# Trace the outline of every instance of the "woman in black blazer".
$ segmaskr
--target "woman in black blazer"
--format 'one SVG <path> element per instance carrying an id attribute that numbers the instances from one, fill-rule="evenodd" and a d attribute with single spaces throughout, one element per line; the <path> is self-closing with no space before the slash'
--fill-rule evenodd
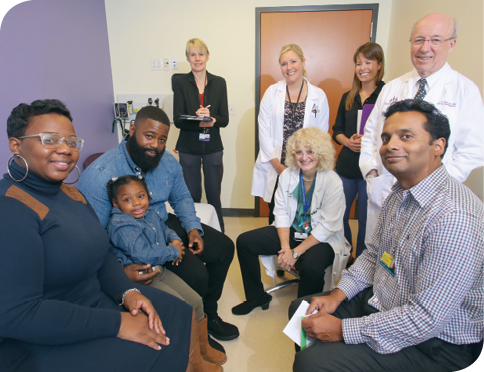
<path id="1" fill-rule="evenodd" d="M 201 168 L 203 164 L 205 191 L 208 203 L 216 209 L 222 232 L 224 231 L 224 225 L 220 199 L 223 174 L 223 147 L 220 135 L 220 128 L 227 127 L 229 119 L 226 82 L 223 78 L 207 73 L 206 64 L 209 59 L 209 52 L 207 46 L 202 40 L 196 38 L 188 41 L 186 48 L 186 55 L 192 71 L 188 74 L 177 77 L 173 84 L 174 96 L 174 125 L 180 129 L 180 134 L 176 145 L 185 180 L 194 202 L 200 202 L 202 193 L 201 182 Z M 194 115 L 202 117 L 210 117 L 212 121 L 199 121 L 180 119 L 180 115 Z"/>

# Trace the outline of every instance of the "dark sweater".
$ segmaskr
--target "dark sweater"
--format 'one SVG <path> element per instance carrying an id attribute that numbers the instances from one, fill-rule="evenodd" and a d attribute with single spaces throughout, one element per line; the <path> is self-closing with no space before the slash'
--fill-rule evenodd
<path id="1" fill-rule="evenodd" d="M 199 128 L 199 121 L 185 120 L 179 119 L 180 115 L 195 115 L 195 113 L 200 107 L 200 97 L 193 73 L 191 72 L 185 75 L 181 75 L 177 77 L 173 84 L 174 96 L 173 113 L 175 126 L 180 129 L 180 134 L 176 146 L 176 150 L 180 152 L 196 155 L 210 154 L 216 152 L 223 151 L 223 147 L 220 135 L 220 128 L 227 127 L 229 120 L 228 111 L 227 90 L 225 80 L 221 77 L 213 75 L 207 72 L 207 84 L 204 90 L 204 98 L 203 107 L 210 105 L 210 116 L 217 120 L 212 128 L 207 128 L 210 135 L 210 141 L 199 141 L 199 134 L 202 133 L 204 128 Z"/>
<path id="2" fill-rule="evenodd" d="M 92 339 L 117 335 L 121 320 L 120 311 L 97 308 L 98 303 L 106 300 L 106 293 L 114 301 L 118 301 L 124 291 L 134 286 L 122 271 L 114 255 L 109 252 L 109 239 L 94 211 L 76 188 L 58 183 L 51 183 L 31 172 L 23 182 L 15 183 L 6 173 L 0 183 L 0 234 L 2 241 L 0 248 L 0 283 L 3 283 L 2 298 L 0 302 L 0 336 L 43 345 L 62 345 Z M 15 179 L 22 178 L 26 171 L 12 162 L 10 167 Z"/>
<path id="3" fill-rule="evenodd" d="M 46 372 L 125 371 L 153 372 L 167 369 L 176 372 L 186 371 L 189 351 L 191 307 L 182 301 L 157 289 L 136 285 L 129 280 L 115 257 L 109 250 L 109 240 L 93 209 L 76 188 L 59 183 L 51 183 L 31 173 L 23 182 L 13 182 L 7 174 L 0 181 L 0 232 L 2 239 L 0 246 L 0 282 L 2 286 L 2 300 L 0 304 L 0 372 Z M 169 345 L 158 351 L 138 343 L 126 341 L 116 337 L 120 328 L 122 307 L 118 306 L 122 293 L 135 286 L 152 301 L 161 319 L 165 330 L 172 339 Z M 16 179 L 21 179 L 26 171 L 12 162 L 10 169 Z"/>
<path id="4" fill-rule="evenodd" d="M 382 80 L 375 90 L 366 100 L 362 105 L 360 94 L 356 94 L 354 100 L 353 104 L 350 110 L 346 111 L 345 107 L 346 101 L 349 91 L 343 94 L 338 110 L 337 116 L 333 128 L 333 138 L 335 142 L 339 144 L 339 143 L 336 139 L 336 135 L 343 134 L 348 138 L 357 132 L 357 122 L 358 110 L 362 110 L 363 104 L 375 104 L 379 94 L 385 84 Z M 359 161 L 360 153 L 355 152 L 344 145 L 337 159 L 335 171 L 344 178 L 353 179 L 363 178 L 359 166 Z"/>

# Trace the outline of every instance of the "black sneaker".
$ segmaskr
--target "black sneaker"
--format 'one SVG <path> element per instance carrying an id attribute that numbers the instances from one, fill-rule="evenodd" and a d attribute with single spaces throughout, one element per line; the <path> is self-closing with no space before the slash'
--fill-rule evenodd
<path id="1" fill-rule="evenodd" d="M 238 328 L 234 325 L 224 322 L 218 315 L 214 318 L 207 318 L 207 325 L 208 333 L 215 338 L 219 340 L 224 341 L 232 340 L 239 337 L 239 333 Z"/>

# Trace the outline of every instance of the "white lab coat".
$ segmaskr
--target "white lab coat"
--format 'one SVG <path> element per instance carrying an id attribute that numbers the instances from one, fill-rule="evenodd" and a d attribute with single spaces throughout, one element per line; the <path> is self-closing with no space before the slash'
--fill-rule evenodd
<path id="1" fill-rule="evenodd" d="M 344 237 L 343 217 L 345 210 L 345 198 L 340 177 L 333 171 L 317 172 L 316 182 L 310 206 L 311 224 L 311 235 L 319 241 L 330 244 L 334 251 L 335 255 L 332 268 L 326 271 L 324 291 L 334 289 L 348 260 L 351 247 Z M 300 182 L 299 169 L 287 169 L 280 174 L 278 189 L 276 190 L 274 212 L 276 228 L 290 228 L 296 216 L 298 201 L 293 192 Z"/>
<path id="2" fill-rule="evenodd" d="M 266 202 L 270 202 L 272 197 L 277 177 L 277 173 L 270 163 L 270 160 L 276 158 L 280 160 L 282 151 L 283 141 L 284 106 L 286 91 L 286 82 L 283 80 L 270 86 L 265 93 L 261 102 L 258 119 L 259 129 L 259 133 L 260 151 L 254 167 L 251 194 L 262 197 Z M 323 90 L 313 85 L 308 82 L 308 93 L 306 104 L 303 128 L 314 126 L 318 127 L 324 131 L 328 132 L 329 113 L 328 100 Z"/>
<path id="3" fill-rule="evenodd" d="M 482 134 L 484 130 L 484 106 L 479 89 L 472 81 L 454 70 L 446 63 L 442 69 L 427 78 L 430 88 L 424 100 L 433 104 L 449 119 L 451 130 L 448 147 L 443 162 L 449 174 L 461 182 L 465 181 L 471 171 L 484 165 L 484 146 L 482 142 Z M 379 150 L 382 144 L 381 139 L 381 134 L 384 122 L 384 118 L 382 114 L 388 107 L 393 102 L 414 97 L 417 91 L 417 82 L 420 77 L 415 69 L 414 70 L 386 84 L 383 88 L 372 112 L 367 122 L 361 144 L 361 153 L 359 163 L 363 177 L 372 169 L 378 170 L 379 177 L 367 181 L 368 201 L 368 213 L 366 235 L 367 242 L 371 239 L 377 222 L 382 203 L 390 192 L 395 179 L 384 167 L 379 154 Z"/>

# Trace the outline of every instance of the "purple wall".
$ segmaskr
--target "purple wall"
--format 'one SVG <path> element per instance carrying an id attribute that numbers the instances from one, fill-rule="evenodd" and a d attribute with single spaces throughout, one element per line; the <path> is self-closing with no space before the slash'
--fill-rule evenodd
<path id="1" fill-rule="evenodd" d="M 112 105 L 114 97 L 104 0 L 33 0 L 18 5 L 11 9 L 4 18 L 0 31 L 0 175 L 6 171 L 6 163 L 11 154 L 9 150 L 6 132 L 6 121 L 12 109 L 20 103 L 30 103 L 37 99 L 57 98 L 64 102 L 71 111 L 75 128 L 78 136 L 86 140 L 78 164 L 82 172 L 84 159 L 93 153 L 107 151 L 117 145 L 117 134 L 111 132 L 113 117 Z M 68 180 L 75 180 L 73 173 Z"/>

